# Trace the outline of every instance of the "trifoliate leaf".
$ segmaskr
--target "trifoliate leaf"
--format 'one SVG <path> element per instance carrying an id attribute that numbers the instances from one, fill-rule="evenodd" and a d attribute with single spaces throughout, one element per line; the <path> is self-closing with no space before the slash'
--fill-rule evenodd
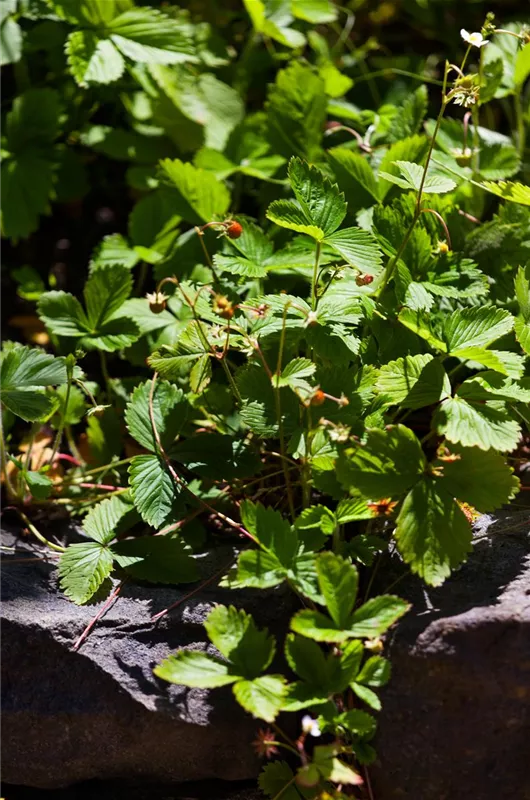
<path id="1" fill-rule="evenodd" d="M 169 682 L 191 687 L 202 688 L 214 688 L 231 684 L 240 679 L 238 675 L 231 672 L 230 665 L 202 652 L 186 650 L 182 650 L 175 655 L 171 655 L 154 668 L 154 674 L 158 677 Z"/>
<path id="2" fill-rule="evenodd" d="M 395 163 L 401 172 L 402 178 L 385 171 L 379 171 L 380 177 L 405 189 L 413 190 L 419 192 L 421 187 L 424 194 L 439 194 L 451 191 L 456 187 L 456 183 L 452 179 L 439 175 L 427 175 L 422 188 L 422 183 L 424 167 L 411 162 L 398 160 Z"/>
<path id="3" fill-rule="evenodd" d="M 93 595 L 112 571 L 113 561 L 110 551 L 100 543 L 92 541 L 69 545 L 66 551 L 61 556 L 59 564 L 60 585 L 67 597 L 78 605 L 87 602 Z"/>
<path id="4" fill-rule="evenodd" d="M 133 500 L 136 508 L 144 520 L 150 525 L 156 528 L 162 527 L 173 509 L 173 505 L 177 488 L 169 473 L 163 460 L 158 455 L 140 455 L 133 458 L 129 467 L 130 487 Z"/>
<path id="5" fill-rule="evenodd" d="M 503 404 L 495 403 L 475 403 L 469 402 L 458 396 L 444 400 L 436 410 L 432 422 L 435 429 L 438 433 L 444 434 L 449 441 L 459 443 L 469 447 L 477 446 L 483 450 L 493 448 L 503 452 L 510 452 L 517 446 L 521 433 L 520 424 L 510 417 Z"/>
<path id="6" fill-rule="evenodd" d="M 421 161 L 428 148 L 428 142 L 425 136 L 413 135 L 395 143 L 387 150 L 380 164 L 380 170 L 393 176 L 399 175 L 399 169 L 396 165 L 397 161 L 406 160 L 416 162 Z M 392 182 L 389 182 L 380 177 L 379 184 L 379 194 L 382 202 L 391 188 Z"/>
<path id="7" fill-rule="evenodd" d="M 472 533 L 470 524 L 456 502 L 444 489 L 440 482 L 426 477 L 417 483 L 405 499 L 398 517 L 396 530 L 394 534 L 400 553 L 411 569 L 429 584 L 436 586 L 441 584 L 457 566 L 463 562 L 471 548 Z"/>
<path id="8" fill-rule="evenodd" d="M 376 384 L 377 390 L 388 398 L 388 403 L 392 405 L 399 405 L 403 408 L 415 409 L 436 403 L 451 394 L 451 387 L 449 379 L 440 361 L 427 354 L 421 354 L 413 356 L 407 356 L 388 363 L 381 368 Z"/>

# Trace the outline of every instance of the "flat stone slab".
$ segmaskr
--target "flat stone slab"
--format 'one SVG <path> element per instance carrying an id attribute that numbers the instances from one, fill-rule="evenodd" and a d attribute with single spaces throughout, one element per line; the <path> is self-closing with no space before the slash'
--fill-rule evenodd
<path id="1" fill-rule="evenodd" d="M 208 585 L 154 625 L 151 616 L 175 602 L 198 586 L 172 587 L 126 583 L 117 601 L 101 619 L 77 652 L 71 647 L 103 603 L 77 607 L 57 590 L 56 559 L 46 557 L 45 549 L 4 532 L 2 544 L 17 548 L 2 558 L 2 757 L 3 779 L 6 783 L 53 789 L 92 779 L 136 778 L 170 784 L 207 779 L 238 781 L 257 777 L 261 766 L 251 746 L 260 723 L 244 712 L 234 700 L 229 686 L 211 691 L 174 686 L 155 677 L 151 669 L 167 655 L 184 646 L 208 651 L 202 622 L 215 603 L 230 603 L 254 613 L 259 625 L 278 629 L 278 619 L 287 622 L 293 610 L 293 596 L 287 589 L 233 592 Z M 229 546 L 222 546 L 199 558 L 202 577 L 209 577 L 228 564 L 235 551 Z"/>
<path id="2" fill-rule="evenodd" d="M 475 548 L 467 563 L 437 590 L 425 589 L 419 581 L 406 579 L 395 586 L 395 592 L 413 601 L 414 607 L 393 632 L 388 655 L 392 664 L 392 679 L 382 694 L 383 706 L 375 745 L 380 762 L 370 770 L 376 800 L 528 800 L 530 796 L 530 772 L 527 765 L 530 752 L 530 511 L 509 511 L 493 516 L 483 516 L 475 527 Z"/>

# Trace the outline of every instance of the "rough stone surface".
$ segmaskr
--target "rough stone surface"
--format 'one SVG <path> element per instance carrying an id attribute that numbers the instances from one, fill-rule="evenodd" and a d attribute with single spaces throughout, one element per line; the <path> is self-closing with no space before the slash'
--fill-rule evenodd
<path id="1" fill-rule="evenodd" d="M 282 631 L 293 610 L 291 593 L 282 589 L 263 592 L 231 592 L 209 585 L 154 625 L 150 617 L 179 599 L 196 586 L 180 588 L 126 584 L 117 600 L 76 653 L 72 651 L 73 644 L 101 606 L 101 602 L 77 608 L 57 591 L 56 559 L 45 555 L 43 549 L 4 532 L 2 544 L 16 548 L 2 559 L 2 756 L 3 780 L 11 784 L 53 789 L 96 778 L 100 780 L 122 778 L 171 783 L 209 779 L 242 780 L 256 777 L 260 766 L 251 746 L 258 723 L 235 704 L 229 686 L 209 692 L 170 685 L 156 678 L 151 670 L 162 659 L 182 646 L 206 649 L 203 620 L 216 601 L 244 606 L 263 625 Z M 230 562 L 232 548 L 223 546 L 201 558 L 202 576 L 210 576 Z"/>
<path id="2" fill-rule="evenodd" d="M 394 630 L 389 653 L 393 668 L 392 679 L 382 695 L 383 705 L 377 738 L 378 765 L 371 769 L 374 796 L 382 800 L 530 800 L 530 773 L 528 766 L 530 734 L 530 511 L 500 513 L 496 518 L 484 517 L 477 523 L 475 548 L 467 563 L 439 589 L 425 591 L 419 581 L 405 579 L 394 590 L 414 603 L 413 609 Z"/>

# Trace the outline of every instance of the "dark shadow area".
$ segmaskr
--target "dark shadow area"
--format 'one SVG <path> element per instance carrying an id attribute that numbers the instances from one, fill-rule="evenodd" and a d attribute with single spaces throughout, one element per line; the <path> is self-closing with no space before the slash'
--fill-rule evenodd
<path id="1" fill-rule="evenodd" d="M 78 784 L 70 788 L 55 790 L 46 790 L 3 784 L 1 789 L 4 800 L 257 800 L 261 796 L 257 789 L 255 781 L 234 782 L 218 781 L 205 781 L 175 785 L 146 784 L 138 783 L 131 784 L 124 781 L 111 781 L 105 782 L 91 781 Z"/>

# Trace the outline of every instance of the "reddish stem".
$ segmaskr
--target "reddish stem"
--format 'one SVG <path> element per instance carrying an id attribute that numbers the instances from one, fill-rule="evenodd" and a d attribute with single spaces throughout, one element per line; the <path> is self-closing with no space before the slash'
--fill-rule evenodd
<path id="1" fill-rule="evenodd" d="M 73 464 L 76 466 L 82 466 L 80 461 L 74 457 L 68 454 L 57 453 L 55 456 L 54 461 L 61 460 L 63 460 Z"/>
<path id="2" fill-rule="evenodd" d="M 97 623 L 109 609 L 113 604 L 117 598 L 125 582 L 123 580 L 111 593 L 102 607 L 87 626 L 82 633 L 73 646 L 73 650 L 77 651 Z"/>
<path id="3" fill-rule="evenodd" d="M 227 564 L 209 578 L 201 583 L 201 584 L 189 593 L 168 607 L 154 615 L 151 619 L 152 622 L 155 622 L 187 600 L 191 598 L 205 587 L 211 583 L 220 575 L 226 571 L 233 563 L 234 559 L 232 558 Z"/>
<path id="4" fill-rule="evenodd" d="M 111 491 L 115 491 L 119 487 L 111 485 L 92 483 L 81 483 L 77 485 L 83 488 L 96 489 Z"/>

